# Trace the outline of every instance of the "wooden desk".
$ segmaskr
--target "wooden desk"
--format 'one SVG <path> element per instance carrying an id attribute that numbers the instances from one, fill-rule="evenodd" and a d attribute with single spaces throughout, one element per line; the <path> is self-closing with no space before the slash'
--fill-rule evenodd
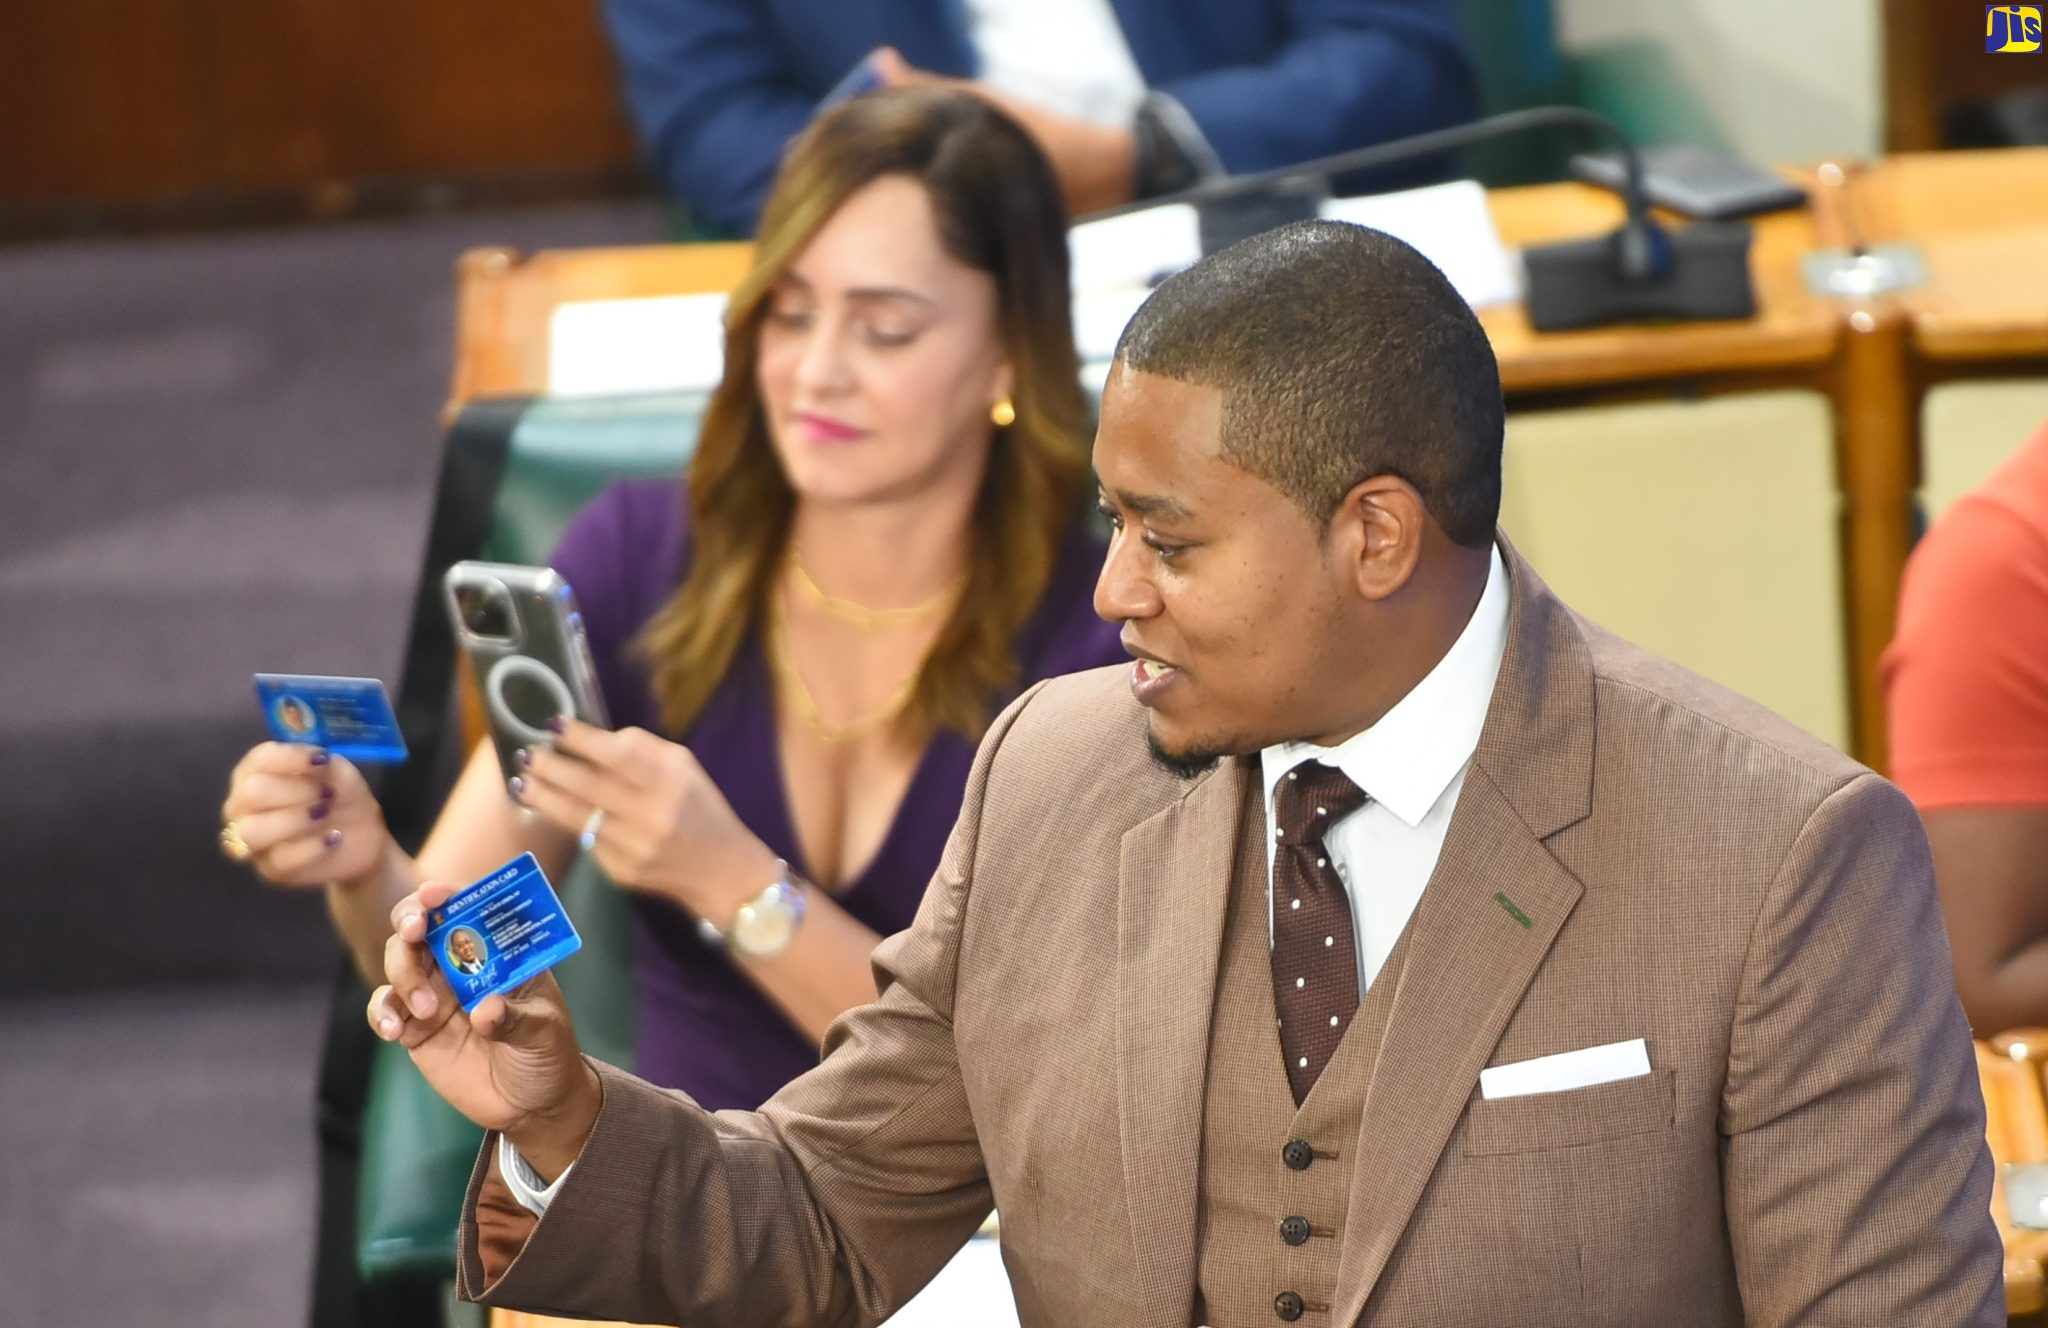
<path id="1" fill-rule="evenodd" d="M 1857 669 L 1857 754 L 1880 767 L 1885 752 L 1883 703 L 1875 685 L 1874 664 L 1895 629 L 1898 587 L 1917 523 L 1914 504 L 1921 473 L 1921 404 L 1928 389 L 1948 380 L 2048 373 L 2048 148 L 1995 151 L 1901 154 L 1862 168 L 1847 166 L 1841 185 L 1816 187 L 1813 214 L 1822 244 L 1840 249 L 1911 243 L 1926 261 L 1928 280 L 1917 288 L 1839 304 L 1844 324 L 1837 391 L 1842 483 L 1847 501 L 1852 647 Z"/>
<path id="2" fill-rule="evenodd" d="M 1909 318 L 1914 351 L 1934 364 L 2048 357 L 2048 148 L 1908 155 L 1888 158 L 1853 180 L 1855 217 L 1868 244 L 1909 241 L 1919 246 L 1928 262 L 1927 285 L 1893 296 L 1891 303 Z"/>
<path id="3" fill-rule="evenodd" d="M 747 243 L 705 243 L 542 251 L 529 256 L 498 246 L 466 252 L 458 262 L 457 354 L 448 418 L 468 402 L 484 396 L 539 394 L 547 388 L 550 315 L 557 306 L 571 302 L 724 291 L 736 286 L 749 267 L 753 248 Z"/>
<path id="4" fill-rule="evenodd" d="M 1804 369 L 1824 361 L 1834 350 L 1839 313 L 1833 301 L 1806 296 L 1799 273 L 1799 258 L 1813 243 L 1813 226 L 1804 214 L 1789 212 L 1761 222 L 1753 255 L 1760 296 L 1760 317 L 1743 322 L 1537 334 L 1518 305 L 1495 307 L 1480 316 L 1500 359 L 1504 388 L 1511 394 L 1563 391 L 1752 370 Z M 465 253 L 459 265 L 458 353 L 451 408 L 481 396 L 542 392 L 546 387 L 549 314 L 562 302 L 726 290 L 746 271 L 751 246 L 731 243 L 541 251 L 528 257 L 501 247 Z M 1516 247 L 1600 233 L 1618 224 L 1623 212 L 1612 194 L 1588 185 L 1560 184 L 1496 191 L 1489 202 L 1503 241 Z"/>
<path id="5" fill-rule="evenodd" d="M 1844 500 L 1844 550 L 1855 753 L 1874 766 L 1884 762 L 1884 712 L 1874 670 L 1893 632 L 1899 582 L 1914 527 L 1912 502 L 1919 474 L 1919 401 L 1929 384 L 1959 377 L 2048 371 L 2048 150 L 1906 155 L 1848 172 L 1840 187 L 1824 187 L 1819 171 L 1789 171 L 1815 191 L 1811 207 L 1759 220 L 1751 256 L 1760 312 L 1752 320 L 1537 334 L 1519 306 L 1494 307 L 1480 315 L 1495 348 L 1510 409 L 1527 410 L 1683 392 L 1698 395 L 1799 386 L 1825 394 L 1836 404 L 1838 480 Z M 473 251 L 460 262 L 458 358 L 449 411 L 477 397 L 545 391 L 549 313 L 561 302 L 729 289 L 747 269 L 749 246 L 729 244 L 556 251 L 524 257 L 506 248 Z M 1841 300 L 1807 290 L 1800 260 L 1813 248 L 1911 239 L 1926 251 L 1931 280 L 1923 289 L 1880 299 Z M 1488 202 L 1502 240 L 1515 247 L 1606 233 L 1623 215 L 1614 196 L 1582 184 L 1558 184 L 1494 191 Z"/>

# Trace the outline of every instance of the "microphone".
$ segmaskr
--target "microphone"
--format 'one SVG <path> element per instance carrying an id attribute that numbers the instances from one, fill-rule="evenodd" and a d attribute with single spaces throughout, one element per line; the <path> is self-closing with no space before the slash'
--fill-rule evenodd
<path id="1" fill-rule="evenodd" d="M 1619 149 L 1623 165 L 1624 223 L 1609 236 L 1525 248 L 1526 304 L 1531 324 L 1539 331 L 1569 330 L 1636 320 L 1689 321 L 1750 318 L 1757 310 L 1747 259 L 1752 228 L 1736 222 L 1697 222 L 1673 233 L 1651 217 L 1643 187 L 1642 164 L 1634 142 L 1611 120 L 1580 107 L 1546 106 L 1513 111 L 1280 168 L 1207 180 L 1183 190 L 1092 215 L 1091 220 L 1174 203 L 1188 203 L 1197 209 L 1204 253 L 1285 222 L 1315 216 L 1332 176 L 1431 155 L 1539 129 L 1570 128 L 1604 137 Z"/>

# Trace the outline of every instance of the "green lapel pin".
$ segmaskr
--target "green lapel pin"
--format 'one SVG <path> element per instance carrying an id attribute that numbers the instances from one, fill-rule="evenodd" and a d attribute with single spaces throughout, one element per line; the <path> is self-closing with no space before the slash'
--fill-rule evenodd
<path id="1" fill-rule="evenodd" d="M 1525 929 L 1533 929 L 1533 923 L 1529 916 L 1525 913 L 1503 892 L 1496 892 L 1494 899 L 1506 913 Z"/>

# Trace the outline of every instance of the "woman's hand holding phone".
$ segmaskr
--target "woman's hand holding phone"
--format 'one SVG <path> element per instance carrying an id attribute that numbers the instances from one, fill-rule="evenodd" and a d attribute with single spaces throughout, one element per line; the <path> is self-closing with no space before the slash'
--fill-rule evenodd
<path id="1" fill-rule="evenodd" d="M 552 744 L 525 749 L 514 793 L 521 803 L 568 833 L 590 837 L 589 851 L 620 886 L 667 897 L 698 916 L 722 925 L 775 878 L 777 856 L 746 827 L 688 748 L 636 727 L 611 732 L 568 718 Z"/>
<path id="2" fill-rule="evenodd" d="M 383 863 L 389 839 L 380 807 L 358 768 L 346 759 L 305 745 L 265 742 L 250 750 L 235 767 L 221 812 L 222 822 L 247 847 L 249 863 L 266 882 L 286 887 L 311 887 L 366 878 Z"/>

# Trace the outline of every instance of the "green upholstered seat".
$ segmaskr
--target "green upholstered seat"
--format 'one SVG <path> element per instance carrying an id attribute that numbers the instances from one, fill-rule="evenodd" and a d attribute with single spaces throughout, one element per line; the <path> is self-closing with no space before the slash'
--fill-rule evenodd
<path id="1" fill-rule="evenodd" d="M 466 555 L 520 563 L 544 563 L 572 515 L 615 478 L 679 475 L 695 443 L 705 403 L 703 394 L 670 394 L 593 400 L 538 401 L 516 416 L 495 490 L 466 496 L 491 505 L 488 539 Z M 377 1051 L 365 1113 L 357 1199 L 357 1263 L 365 1280 L 453 1276 L 456 1232 L 462 1197 L 481 1139 L 480 1132 L 440 1099 L 417 1073 L 403 1049 L 386 1045 Z M 580 860 L 558 887 L 585 946 L 557 969 L 585 1050 L 614 1064 L 632 1065 L 636 1003 L 631 981 L 630 916 L 623 894 L 590 862 Z"/>

